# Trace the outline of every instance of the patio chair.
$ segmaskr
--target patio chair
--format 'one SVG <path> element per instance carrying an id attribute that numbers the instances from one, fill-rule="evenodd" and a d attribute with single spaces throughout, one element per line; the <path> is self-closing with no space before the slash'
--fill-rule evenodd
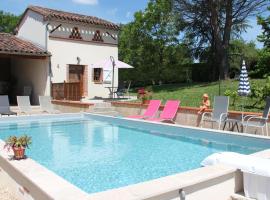
<path id="1" fill-rule="evenodd" d="M 262 129 L 262 133 L 264 136 L 264 127 L 266 130 L 266 136 L 268 136 L 268 124 L 267 126 L 268 117 L 270 109 L 270 97 L 267 97 L 266 100 L 266 104 L 264 109 L 263 112 L 262 116 L 256 115 L 247 115 L 243 117 L 243 122 L 242 120 L 241 124 L 244 128 L 244 132 L 247 132 L 247 128 L 249 127 L 253 127 L 260 128 Z"/>
<path id="2" fill-rule="evenodd" d="M 136 115 L 128 116 L 128 118 L 139 119 L 153 118 L 156 114 L 158 111 L 161 104 L 161 101 L 159 100 L 150 100 L 149 104 L 147 108 L 143 114 L 141 115 Z"/>
<path id="3" fill-rule="evenodd" d="M 221 125 L 221 123 L 226 121 L 228 114 L 229 101 L 229 97 L 225 96 L 215 96 L 214 99 L 214 104 L 213 111 L 211 112 L 204 112 L 202 115 L 201 121 L 200 123 L 202 128 L 202 122 L 203 122 L 207 121 L 212 122 L 212 129 L 213 127 L 213 123 L 218 123 L 218 128 L 220 131 Z"/>
<path id="4" fill-rule="evenodd" d="M 3 115 L 9 115 L 7 116 L 13 115 L 17 115 L 17 113 L 16 112 L 12 112 L 10 109 L 9 99 L 7 95 L 0 95 L 0 113 L 1 117 Z"/>
<path id="5" fill-rule="evenodd" d="M 147 118 L 146 120 L 158 122 L 163 122 L 174 123 L 174 120 L 176 116 L 180 103 L 180 101 L 176 100 L 168 100 L 165 105 L 163 110 L 160 115 L 159 118 Z"/>
<path id="6" fill-rule="evenodd" d="M 123 98 L 126 93 L 129 99 L 130 98 L 129 91 L 131 85 L 131 81 L 129 81 L 128 86 L 126 89 L 123 84 L 120 84 L 116 91 L 114 93 L 118 96 L 116 97 L 121 97 L 122 96 Z"/>
<path id="7" fill-rule="evenodd" d="M 52 113 L 60 113 L 60 111 L 54 109 L 52 104 L 51 101 L 51 97 L 49 96 L 39 96 L 39 99 L 40 107 L 43 112 Z"/>

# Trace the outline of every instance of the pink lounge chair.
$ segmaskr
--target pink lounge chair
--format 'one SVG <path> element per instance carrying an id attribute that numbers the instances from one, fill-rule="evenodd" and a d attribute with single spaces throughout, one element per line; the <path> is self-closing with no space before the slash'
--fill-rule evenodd
<path id="1" fill-rule="evenodd" d="M 165 122 L 174 123 L 174 119 L 178 110 L 179 104 L 180 106 L 180 101 L 176 100 L 168 100 L 165 105 L 163 110 L 162 113 L 161 113 L 159 118 L 149 118 L 146 120 L 160 122 Z"/>
<path id="2" fill-rule="evenodd" d="M 143 115 L 138 115 L 128 116 L 128 118 L 139 119 L 144 119 L 154 117 L 158 110 L 161 104 L 161 101 L 159 100 L 150 100 L 149 104 L 146 110 Z"/>

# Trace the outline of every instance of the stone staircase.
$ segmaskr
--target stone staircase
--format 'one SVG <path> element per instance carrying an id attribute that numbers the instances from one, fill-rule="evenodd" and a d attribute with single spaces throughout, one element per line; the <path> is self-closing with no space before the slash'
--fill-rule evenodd
<path id="1" fill-rule="evenodd" d="M 116 110 L 115 112 L 115 108 L 111 106 L 111 103 L 107 102 L 102 102 L 100 103 L 95 103 L 93 107 L 89 110 L 90 113 L 99 114 L 113 116 L 119 116 L 119 114 Z"/>

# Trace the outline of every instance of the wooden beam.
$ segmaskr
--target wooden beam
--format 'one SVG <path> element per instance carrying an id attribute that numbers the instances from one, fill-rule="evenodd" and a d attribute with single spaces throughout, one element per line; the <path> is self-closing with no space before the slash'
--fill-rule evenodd
<path id="1" fill-rule="evenodd" d="M 28 55 L 24 55 L 10 54 L 6 53 L 4 54 L 0 53 L 0 58 L 18 58 L 33 59 L 44 59 L 44 60 L 49 56 L 42 56 Z"/>

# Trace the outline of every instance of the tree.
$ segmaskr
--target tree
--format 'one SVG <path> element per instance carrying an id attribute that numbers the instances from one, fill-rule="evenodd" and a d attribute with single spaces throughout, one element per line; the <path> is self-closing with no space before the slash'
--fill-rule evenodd
<path id="1" fill-rule="evenodd" d="M 180 13 L 181 17 L 180 21 L 185 21 L 186 27 L 186 37 L 192 40 L 197 55 L 199 55 L 202 50 L 210 46 L 211 59 L 210 63 L 213 67 L 213 74 L 215 79 L 219 76 L 223 79 L 227 79 L 229 70 L 228 65 L 229 46 L 231 38 L 235 35 L 236 36 L 247 29 L 247 18 L 251 16 L 255 15 L 269 3 L 269 0 L 225 0 L 174 0 L 174 7 L 176 12 Z"/>
<path id="2" fill-rule="evenodd" d="M 259 41 L 264 43 L 264 47 L 269 48 L 270 48 L 270 16 L 266 17 L 268 18 L 261 17 L 263 16 L 258 16 L 257 19 L 258 24 L 262 26 L 263 31 L 261 35 L 258 36 L 258 39 Z M 268 11 L 270 11 L 270 7 L 268 7 Z"/>
<path id="3" fill-rule="evenodd" d="M 237 40 L 232 40 L 230 41 L 229 52 L 229 62 L 230 72 L 239 71 L 242 64 L 241 62 L 243 58 L 244 59 L 249 70 L 249 71 L 254 70 L 255 67 L 257 63 L 259 54 L 259 49 L 257 49 L 255 44 L 253 41 L 249 42 L 245 42 L 244 40 L 240 39 L 235 39 Z"/>
<path id="4" fill-rule="evenodd" d="M 269 48 L 265 48 L 260 51 L 257 64 L 255 65 L 255 69 L 252 71 L 254 71 L 252 75 L 257 78 L 264 78 L 268 76 L 270 76 L 270 64 L 269 66 L 270 60 L 270 50 Z"/>
<path id="5" fill-rule="evenodd" d="M 264 49 L 262 49 L 259 55 L 258 63 L 257 64 L 254 71 L 256 76 L 259 77 L 265 77 L 270 75 L 270 64 L 269 66 L 270 58 L 270 16 L 266 17 L 258 16 L 257 19 L 258 24 L 262 26 L 263 31 L 261 35 L 257 36 L 259 41 L 264 43 Z M 268 7 L 268 11 L 270 11 L 270 7 Z"/>
<path id="6" fill-rule="evenodd" d="M 171 81 L 173 75 L 175 77 L 176 68 L 180 68 L 180 65 L 191 61 L 191 56 L 188 48 L 183 44 L 179 44 L 179 33 L 182 27 L 182 26 L 179 20 L 179 16 L 172 12 L 172 2 L 165 0 L 151 0 L 148 4 L 147 8 L 143 11 L 136 12 L 134 15 L 134 21 L 122 26 L 119 39 L 119 58 L 129 63 L 135 67 L 135 69 L 129 70 L 125 70 L 125 72 L 120 72 L 120 79 L 127 78 L 143 82 L 142 84 L 146 84 L 155 83 L 160 81 L 167 82 Z M 178 76 L 175 81 L 179 80 Z"/>
<path id="7" fill-rule="evenodd" d="M 20 17 L 12 14 L 10 13 L 5 13 L 7 12 L 0 11 L 0 32 L 12 33 L 18 22 Z"/>

